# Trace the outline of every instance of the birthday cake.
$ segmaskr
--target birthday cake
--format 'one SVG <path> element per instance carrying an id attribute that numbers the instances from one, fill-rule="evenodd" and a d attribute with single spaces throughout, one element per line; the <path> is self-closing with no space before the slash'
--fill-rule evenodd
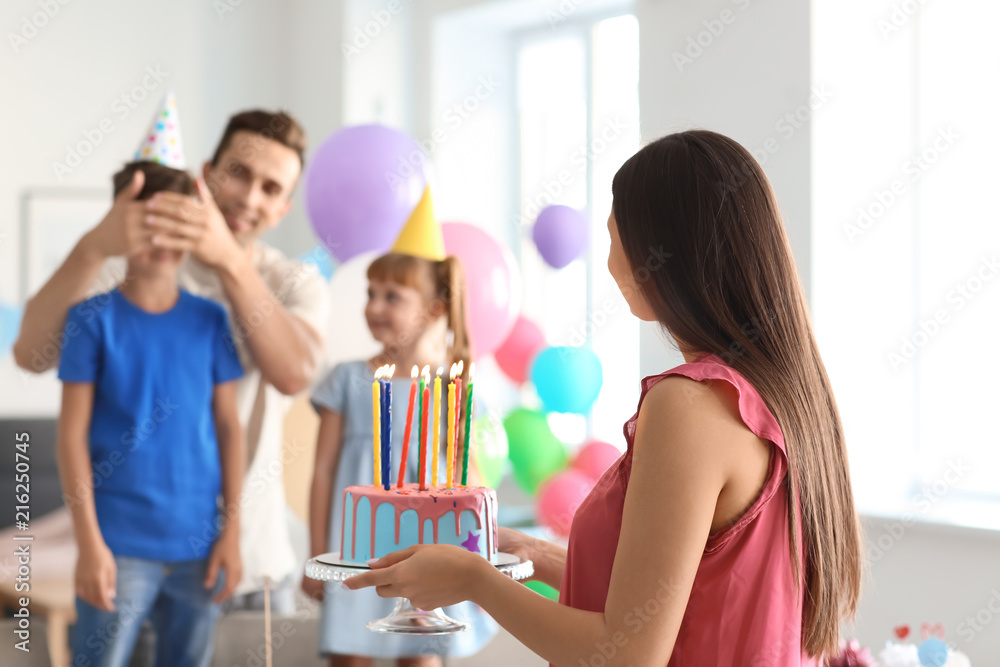
<path id="1" fill-rule="evenodd" d="M 349 486 L 343 491 L 340 559 L 359 564 L 417 544 L 450 544 L 480 555 L 493 563 L 497 554 L 497 499 L 494 489 L 467 485 L 473 387 L 471 380 L 466 388 L 465 440 L 461 464 L 458 458 L 462 362 L 452 365 L 451 380 L 444 395 L 439 371 L 433 385 L 433 404 L 427 366 L 420 375 L 424 376 L 417 391 L 418 368 L 414 366 L 406 417 L 402 451 L 403 462 L 407 460 L 414 417 L 414 406 L 420 406 L 416 421 L 419 431 L 416 450 L 419 462 L 419 483 L 404 483 L 402 465 L 395 483 L 392 479 L 390 445 L 392 397 L 386 378 L 391 378 L 395 367 L 382 367 L 376 371 L 373 388 L 373 457 L 376 466 L 374 484 Z M 439 420 L 447 406 L 447 453 L 443 486 L 438 486 Z M 430 457 L 430 475 L 425 469 Z"/>
<path id="2" fill-rule="evenodd" d="M 388 492 L 382 486 L 360 485 L 347 487 L 344 492 L 343 503 L 341 558 L 347 561 L 361 563 L 416 544 L 451 544 L 481 555 L 493 562 L 497 552 L 497 501 L 494 489 L 475 486 L 448 488 L 428 488 L 422 491 L 417 483 L 409 483 L 398 489 L 394 484 Z"/>

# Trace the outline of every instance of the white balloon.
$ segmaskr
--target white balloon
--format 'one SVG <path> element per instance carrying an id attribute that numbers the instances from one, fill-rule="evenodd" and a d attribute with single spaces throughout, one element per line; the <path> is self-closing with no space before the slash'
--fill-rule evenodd
<path id="1" fill-rule="evenodd" d="M 332 368 L 335 364 L 345 361 L 371 358 L 380 352 L 382 348 L 381 344 L 374 340 L 368 327 L 364 315 L 368 287 L 367 270 L 372 261 L 384 253 L 372 252 L 357 256 L 336 267 L 329 285 L 329 297 L 331 301 L 331 316 L 327 326 L 326 339 L 326 362 Z"/>

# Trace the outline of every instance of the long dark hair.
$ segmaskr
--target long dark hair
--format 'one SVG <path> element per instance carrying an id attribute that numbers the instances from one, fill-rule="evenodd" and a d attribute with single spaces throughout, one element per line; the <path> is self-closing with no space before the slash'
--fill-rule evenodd
<path id="1" fill-rule="evenodd" d="M 756 388 L 781 425 L 789 461 L 789 514 L 792 562 L 797 576 L 805 582 L 803 618 L 803 648 L 812 656 L 836 651 L 840 619 L 855 614 L 862 575 L 862 538 L 851 489 L 843 428 L 826 370 L 818 352 L 804 296 L 772 189 L 758 163 L 746 149 L 727 137 L 709 131 L 695 130 L 668 135 L 644 147 L 622 166 L 613 180 L 613 209 L 620 237 L 636 282 L 663 327 L 686 349 L 713 353 L 724 359 Z M 802 542 L 798 541 L 799 508 L 801 504 Z M 800 552 L 804 548 L 805 572 L 800 571 Z"/>

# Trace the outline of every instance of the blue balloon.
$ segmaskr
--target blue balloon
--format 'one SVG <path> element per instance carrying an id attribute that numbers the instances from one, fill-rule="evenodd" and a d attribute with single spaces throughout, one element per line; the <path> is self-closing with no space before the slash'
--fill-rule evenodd
<path id="1" fill-rule="evenodd" d="M 329 282 L 335 270 L 335 264 L 331 255 L 326 249 L 318 245 L 299 256 L 298 260 L 304 263 L 315 265 L 320 273 L 327 282 Z"/>
<path id="2" fill-rule="evenodd" d="M 16 339 L 19 329 L 22 310 L 20 307 L 9 306 L 6 304 L 0 304 L 0 354 L 4 354 L 8 351 Z"/>
<path id="3" fill-rule="evenodd" d="M 548 347 L 536 356 L 531 369 L 531 379 L 543 404 L 546 411 L 583 414 L 589 413 L 600 392 L 603 381 L 602 367 L 599 359 L 588 347 Z"/>
<path id="4" fill-rule="evenodd" d="M 931 637 L 920 644 L 918 648 L 918 657 L 922 665 L 926 667 L 942 667 L 946 664 L 949 650 L 947 644 L 939 639 Z"/>

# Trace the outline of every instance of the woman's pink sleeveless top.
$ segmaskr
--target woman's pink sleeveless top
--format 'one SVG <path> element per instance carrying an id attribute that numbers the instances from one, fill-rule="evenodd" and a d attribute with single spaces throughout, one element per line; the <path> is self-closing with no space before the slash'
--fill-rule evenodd
<path id="1" fill-rule="evenodd" d="M 668 667 L 698 665 L 752 667 L 817 665 L 801 651 L 802 593 L 791 566 L 788 508 L 787 461 L 783 436 L 778 423 L 756 390 L 737 372 L 716 355 L 705 354 L 694 361 L 643 380 L 639 407 L 651 387 L 669 375 L 681 375 L 696 380 L 723 380 L 733 385 L 739 393 L 739 409 L 742 419 L 754 434 L 773 443 L 768 474 L 759 498 L 734 525 L 708 537 Z M 576 513 L 572 526 L 559 602 L 580 609 L 603 613 L 618 542 L 631 465 L 638 411 L 623 427 L 628 451 L 604 474 Z M 638 632 L 656 611 L 668 592 L 650 591 L 650 598 L 625 621 L 625 633 Z M 617 647 L 594 645 L 595 664 L 602 664 Z"/>

